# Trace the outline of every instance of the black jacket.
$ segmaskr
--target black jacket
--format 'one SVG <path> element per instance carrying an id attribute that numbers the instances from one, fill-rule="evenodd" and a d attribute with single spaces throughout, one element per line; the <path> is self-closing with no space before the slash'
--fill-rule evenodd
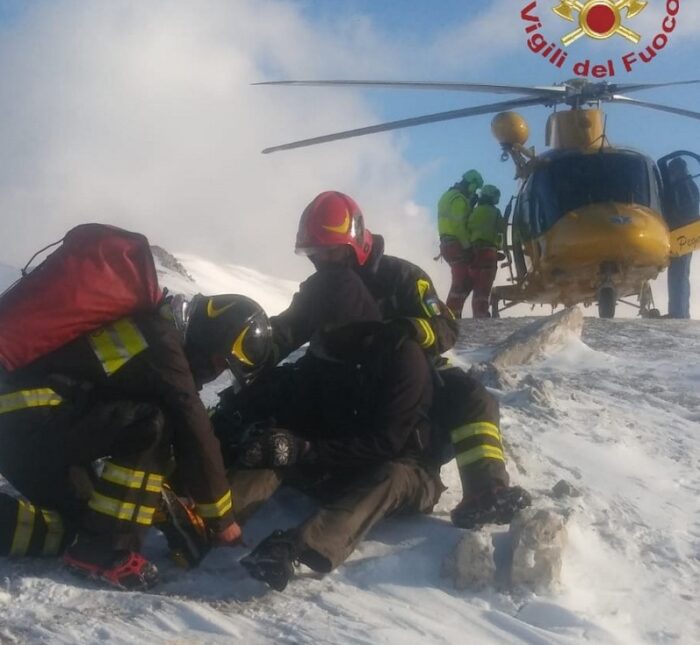
<path id="1" fill-rule="evenodd" d="M 458 326 L 449 310 L 439 299 L 429 276 L 417 266 L 403 259 L 384 255 L 384 242 L 381 236 L 373 235 L 373 249 L 365 265 L 361 267 L 341 267 L 332 271 L 325 270 L 317 272 L 301 284 L 288 309 L 270 319 L 280 360 L 310 340 L 314 332 L 325 325 L 367 319 L 367 306 L 365 300 L 356 296 L 353 274 L 358 275 L 377 305 L 379 314 L 383 320 L 403 319 L 413 338 L 429 355 L 438 355 L 454 346 L 458 333 Z"/>
<path id="2" fill-rule="evenodd" d="M 170 430 L 179 471 L 187 490 L 198 504 L 211 504 L 218 500 L 229 490 L 218 441 L 213 433 L 207 412 L 198 394 L 183 347 L 182 339 L 174 324 L 157 313 L 136 315 L 126 320 L 137 328 L 147 346 L 110 374 L 105 371 L 90 341 L 91 334 L 81 337 L 8 376 L 1 387 L 5 393 L 31 388 L 53 387 L 70 405 L 77 405 L 73 395 L 80 391 L 64 384 L 73 382 L 90 385 L 85 405 L 101 401 L 128 400 L 152 403 L 162 410 Z M 31 423 L 31 409 L 20 413 L 0 414 L 0 433 L 4 424 Z M 216 527 L 223 527 L 233 520 L 229 513 L 211 522 Z"/>
<path id="3" fill-rule="evenodd" d="M 438 297 L 434 286 L 428 274 L 419 267 L 406 260 L 384 254 L 384 239 L 378 235 L 373 235 L 373 248 L 367 262 L 357 270 L 359 274 L 378 304 L 384 320 L 403 318 L 410 320 L 415 330 L 414 338 L 419 345 L 431 354 L 440 354 L 452 348 L 456 342 L 459 330 L 457 322 L 451 312 Z"/>
<path id="4" fill-rule="evenodd" d="M 414 341 L 407 340 L 395 348 L 379 336 L 364 349 L 348 352 L 344 359 L 330 358 L 317 348 L 317 336 L 307 354 L 298 361 L 274 369 L 242 395 L 225 394 L 213 420 L 217 433 L 224 435 L 236 430 L 230 424 L 238 415 L 241 419 L 240 428 L 256 420 L 288 429 L 311 442 L 311 461 L 327 471 L 350 470 L 397 458 L 411 456 L 429 464 L 431 456 L 429 413 L 433 397 L 432 369 L 425 354 Z M 221 443 L 235 445 L 235 439 L 229 442 L 224 438 Z"/>

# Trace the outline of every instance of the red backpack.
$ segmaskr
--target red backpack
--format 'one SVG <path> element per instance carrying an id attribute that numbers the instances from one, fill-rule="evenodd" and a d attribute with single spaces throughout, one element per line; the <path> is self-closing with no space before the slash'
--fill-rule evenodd
<path id="1" fill-rule="evenodd" d="M 23 272 L 23 277 L 0 296 L 0 371 L 11 372 L 87 333 L 130 314 L 155 309 L 162 299 L 153 258 L 148 241 L 145 236 L 102 224 L 84 224 L 71 229 L 62 240 L 61 246 L 29 273 Z"/>

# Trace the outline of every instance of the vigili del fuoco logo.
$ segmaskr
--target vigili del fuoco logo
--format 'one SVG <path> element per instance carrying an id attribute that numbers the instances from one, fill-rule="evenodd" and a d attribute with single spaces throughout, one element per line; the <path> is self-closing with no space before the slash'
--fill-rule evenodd
<path id="1" fill-rule="evenodd" d="M 652 34 L 642 33 L 636 19 L 652 6 L 652 0 L 560 0 L 546 2 L 534 0 L 522 8 L 520 15 L 525 27 L 528 48 L 559 69 L 570 69 L 576 77 L 602 79 L 625 73 L 631 73 L 645 64 L 649 64 L 668 46 L 671 36 L 678 24 L 681 0 L 657 0 L 658 5 L 664 1 L 665 9 L 662 19 Z M 616 39 L 625 46 L 625 51 L 617 57 L 598 60 L 576 56 L 576 43 L 583 39 L 599 41 Z M 554 13 L 563 22 L 569 23 L 569 29 L 560 37 L 544 33 L 541 16 L 544 11 Z"/>

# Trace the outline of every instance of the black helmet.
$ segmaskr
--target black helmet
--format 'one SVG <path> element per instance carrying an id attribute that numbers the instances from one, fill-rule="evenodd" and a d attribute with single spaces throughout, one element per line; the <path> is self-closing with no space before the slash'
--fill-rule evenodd
<path id="1" fill-rule="evenodd" d="M 188 307 L 185 334 L 185 348 L 198 386 L 215 378 L 228 366 L 241 387 L 250 384 L 266 365 L 272 350 L 272 334 L 269 321 L 263 309 L 254 301 L 246 296 L 233 294 L 206 296 L 199 294 L 193 298 Z"/>

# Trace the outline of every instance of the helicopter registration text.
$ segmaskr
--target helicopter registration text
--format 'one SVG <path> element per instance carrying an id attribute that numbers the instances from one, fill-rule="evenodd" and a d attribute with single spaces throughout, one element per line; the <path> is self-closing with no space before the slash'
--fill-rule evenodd
<path id="1" fill-rule="evenodd" d="M 665 0 L 665 14 L 656 34 L 648 43 L 638 50 L 626 53 L 617 59 L 611 58 L 604 62 L 595 61 L 588 58 L 568 61 L 574 75 L 583 78 L 592 77 L 598 79 L 614 77 L 618 72 L 630 73 L 643 64 L 651 63 L 669 43 L 671 34 L 677 29 L 681 0 Z M 564 37 L 560 40 L 548 38 L 543 32 L 543 23 L 538 14 L 538 0 L 531 0 L 520 12 L 521 19 L 525 24 L 525 32 L 527 36 L 527 47 L 534 53 L 539 55 L 557 68 L 562 69 L 567 61 L 569 53 L 566 49 L 571 42 Z M 576 2 L 574 8 L 586 6 L 585 2 Z"/>

